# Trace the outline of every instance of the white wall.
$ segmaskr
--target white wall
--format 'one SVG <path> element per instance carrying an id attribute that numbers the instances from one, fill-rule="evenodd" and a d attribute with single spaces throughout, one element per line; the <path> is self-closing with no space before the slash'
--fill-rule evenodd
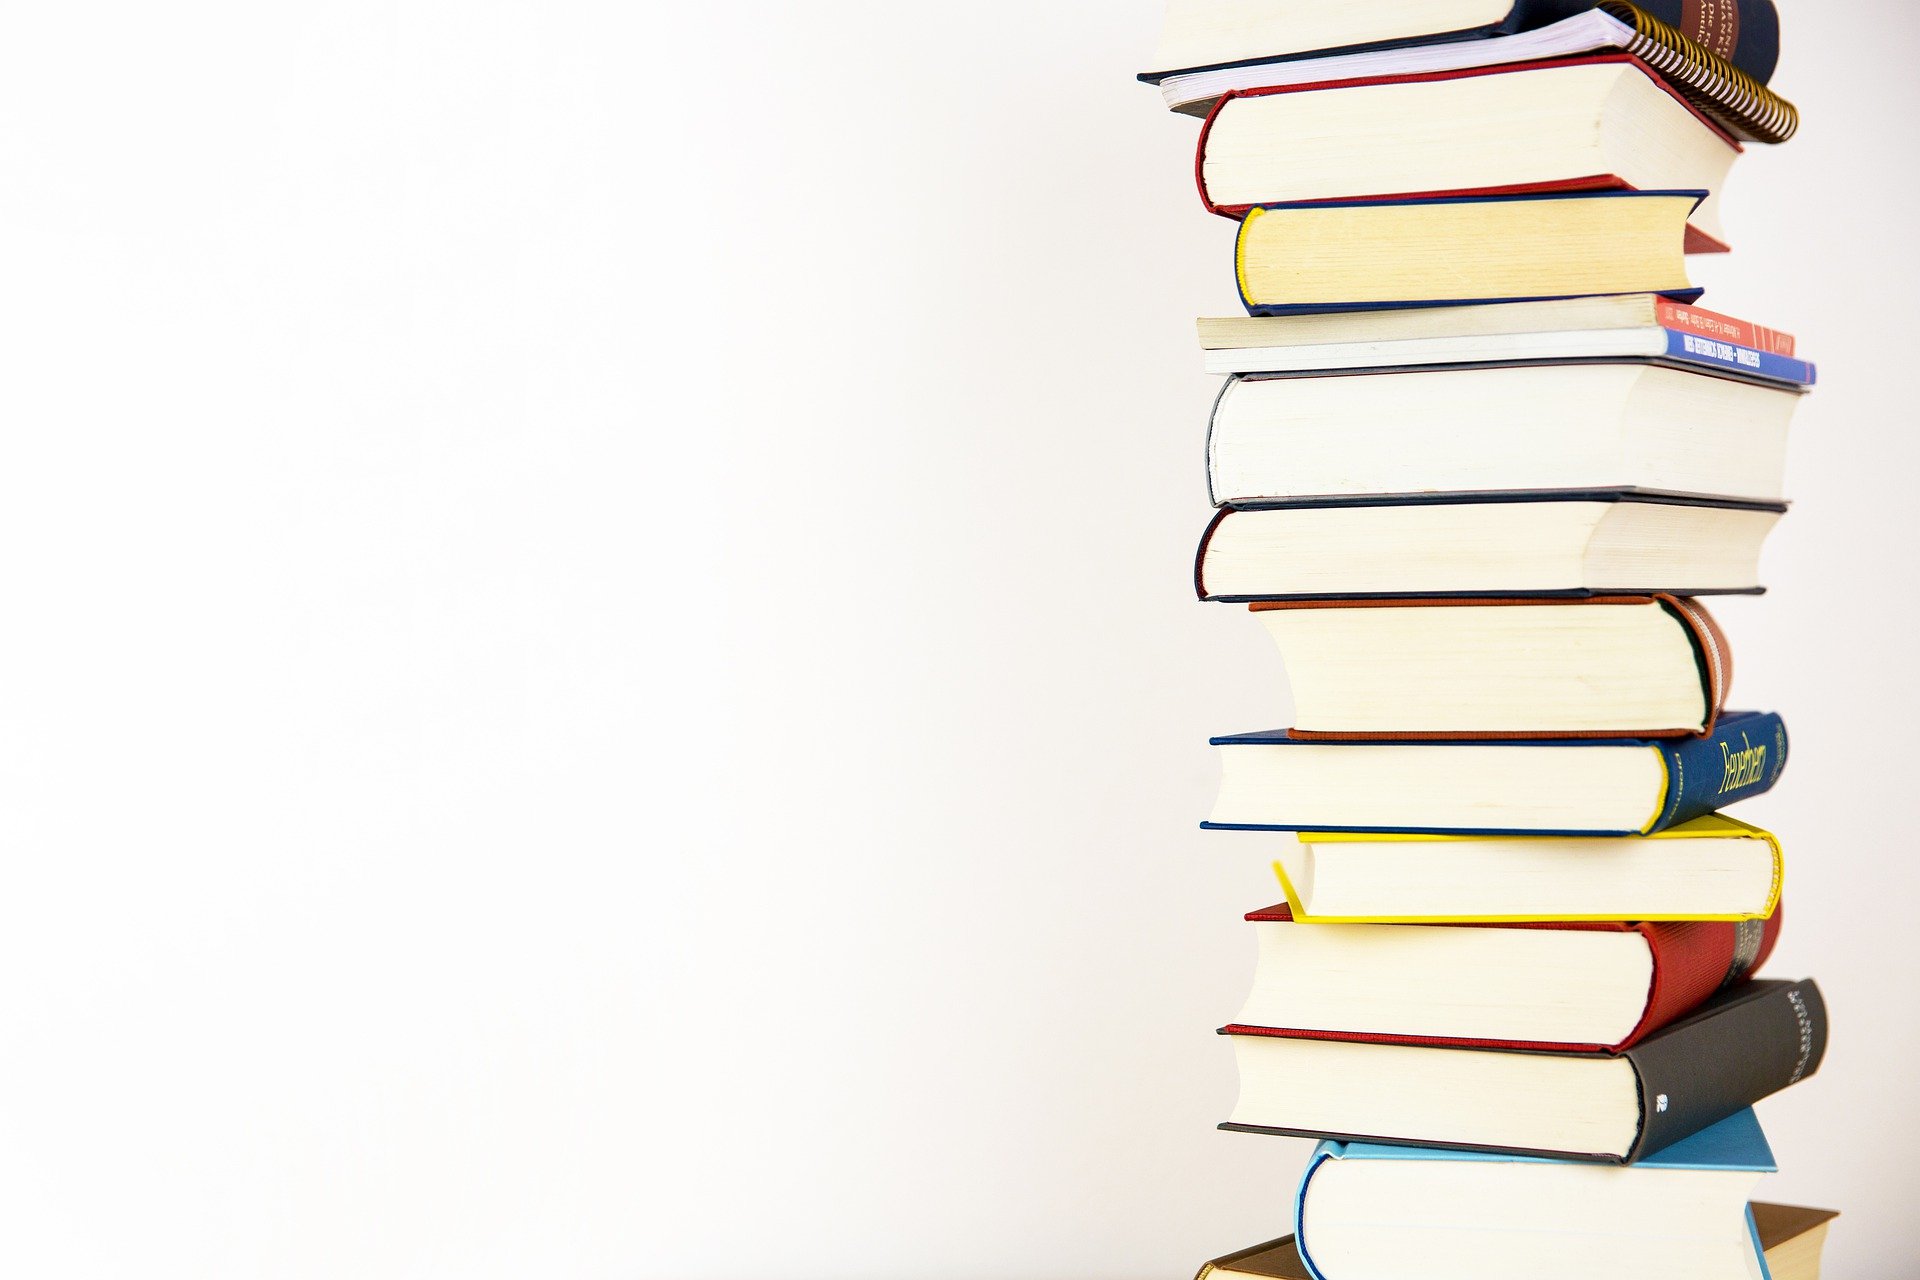
<path id="1" fill-rule="evenodd" d="M 433 2 L 107 4 L 19 10 L 0 49 L 0 314 L 6 431 L 0 461 L 0 1256 L 9 1275 L 52 1277 L 1166 1277 L 1283 1229 L 1303 1144 L 1214 1133 L 1233 1093 L 1231 1055 L 1210 1033 L 1242 996 L 1253 948 L 1236 915 L 1273 899 L 1262 839 L 1199 833 L 1214 781 L 1206 736 L 1285 721 L 1280 666 L 1256 626 L 1188 595 L 1189 551 L 1205 517 L 1194 314 L 1231 310 L 1230 225 L 1202 215 L 1188 177 L 1193 126 L 1129 79 L 1152 46 L 1155 0 L 983 0 L 962 6 Z M 1701 267 L 1716 306 L 1800 331 L 1828 379 L 1797 425 L 1794 513 L 1768 554 L 1773 596 L 1724 610 L 1740 655 L 1739 700 L 1787 710 L 1797 751 L 1784 789 L 1752 811 L 1789 841 L 1792 920 L 1776 971 L 1821 976 L 1837 1022 L 1828 1068 L 1764 1111 L 1784 1168 L 1769 1195 L 1842 1208 L 1833 1275 L 1909 1275 L 1916 1028 L 1911 753 L 1915 432 L 1910 408 L 1915 12 L 1874 0 L 1835 20 L 1792 0 L 1780 84 L 1808 113 L 1803 138 L 1743 163 L 1727 211 L 1741 252 Z"/>

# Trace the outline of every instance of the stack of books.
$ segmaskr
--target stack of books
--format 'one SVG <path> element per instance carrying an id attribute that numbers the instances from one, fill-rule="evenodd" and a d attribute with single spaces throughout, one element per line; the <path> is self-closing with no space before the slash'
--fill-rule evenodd
<path id="1" fill-rule="evenodd" d="M 1784 141 L 1798 117 L 1769 87 L 1780 38 L 1771 0 L 1346 0 L 1172 0 L 1154 81 L 1174 109 L 1204 114 L 1195 172 L 1206 209 L 1239 222 L 1234 269 L 1247 316 L 1200 321 L 1207 370 L 1226 376 L 1207 431 L 1212 518 L 1194 567 L 1199 597 L 1244 606 L 1281 649 L 1296 706 L 1291 728 L 1216 739 L 1224 774 L 1209 828 L 1272 833 L 1284 902 L 1247 915 L 1260 947 L 1253 992 L 1228 1027 L 1241 1087 L 1227 1130 L 1320 1139 L 1296 1197 L 1295 1234 L 1217 1259 L 1201 1272 L 1326 1280 L 1593 1280 L 1623 1272 L 1682 1280 L 1811 1280 L 1831 1213 L 1750 1203 L 1773 1160 L 1752 1105 L 1816 1072 L 1827 1046 L 1826 1009 L 1814 982 L 1757 977 L 1781 930 L 1782 847 L 1777 838 L 1722 811 L 1775 786 L 1788 759 L 1787 727 L 1777 713 L 1729 709 L 1732 650 L 1703 597 L 1758 593 L 1761 545 L 1781 515 L 1787 429 L 1814 376 L 1789 335 L 1697 307 L 1686 257 L 1729 249 L 1719 193 L 1744 144 Z"/>

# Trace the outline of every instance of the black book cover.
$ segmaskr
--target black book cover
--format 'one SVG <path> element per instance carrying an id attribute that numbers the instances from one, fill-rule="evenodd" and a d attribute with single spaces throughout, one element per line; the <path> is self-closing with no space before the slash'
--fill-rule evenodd
<path id="1" fill-rule="evenodd" d="M 1702 1130 L 1818 1071 L 1825 1052 L 1829 1028 L 1823 997 L 1814 981 L 1762 980 L 1714 999 L 1694 1014 L 1624 1052 L 1639 1077 L 1643 1110 L 1641 1133 L 1629 1160 L 1636 1160 Z"/>
<path id="2" fill-rule="evenodd" d="M 1637 1138 L 1627 1154 L 1558 1151 L 1544 1148 L 1502 1147 L 1375 1134 L 1323 1132 L 1228 1122 L 1217 1126 L 1223 1130 L 1346 1142 L 1429 1147 L 1610 1164 L 1629 1164 L 1701 1131 L 1817 1072 L 1829 1040 L 1827 1016 L 1819 989 L 1812 980 L 1791 981 L 1756 980 L 1706 1003 L 1699 1011 L 1621 1054 L 1436 1047 L 1435 1051 L 1453 1053 L 1512 1053 L 1597 1060 L 1623 1056 L 1635 1070 L 1643 1110 Z"/>

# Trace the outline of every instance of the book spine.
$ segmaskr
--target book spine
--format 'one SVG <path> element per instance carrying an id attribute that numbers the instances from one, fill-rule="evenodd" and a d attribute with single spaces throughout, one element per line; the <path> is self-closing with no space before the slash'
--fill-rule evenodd
<path id="1" fill-rule="evenodd" d="M 1725 707 L 1725 699 L 1733 678 L 1732 652 L 1723 631 L 1702 602 L 1697 599 L 1664 595 L 1658 597 L 1663 608 L 1685 627 L 1694 649 L 1702 680 L 1707 709 L 1704 725 L 1697 731 L 1703 736 L 1710 733 Z"/>
<path id="2" fill-rule="evenodd" d="M 1322 1141 L 1315 1149 L 1301 1178 L 1294 1198 L 1293 1213 L 1296 1250 L 1305 1269 L 1313 1280 L 1325 1280 L 1310 1254 L 1305 1210 L 1310 1182 L 1328 1160 L 1337 1158 L 1339 1149 L 1336 1143 Z"/>
<path id="3" fill-rule="evenodd" d="M 1802 386 L 1812 386 L 1818 378 L 1815 366 L 1807 362 L 1687 331 L 1667 328 L 1667 356 L 1682 362 L 1737 372 L 1750 376 Z"/>
<path id="4" fill-rule="evenodd" d="M 1692 1135 L 1817 1072 L 1829 1039 L 1826 1009 L 1817 985 L 1810 981 L 1756 983 L 1750 995 L 1716 1008 L 1712 1013 L 1678 1025 L 1624 1053 L 1639 1078 L 1642 1107 L 1641 1132 L 1628 1160 L 1636 1161 Z"/>
<path id="5" fill-rule="evenodd" d="M 1632 1033 L 1612 1050 L 1619 1052 L 1694 1011 L 1717 994 L 1747 981 L 1763 966 L 1777 942 L 1783 915 L 1778 909 L 1769 919 L 1734 922 L 1684 922 L 1641 926 L 1653 957 L 1653 974 L 1645 1016 Z"/>
<path id="6" fill-rule="evenodd" d="M 1797 344 L 1795 336 L 1701 308 L 1680 305 L 1662 299 L 1656 305 L 1656 323 L 1668 330 L 1688 333 L 1754 349 L 1764 353 L 1792 358 L 1796 354 Z"/>
<path id="7" fill-rule="evenodd" d="M 1712 735 L 1685 741 L 1664 741 L 1652 745 L 1663 754 L 1668 773 L 1666 797 L 1660 813 L 1646 829 L 1649 834 L 1701 817 L 1736 802 L 1764 793 L 1775 785 L 1787 761 L 1789 746 L 1784 720 L 1772 713 L 1723 721 Z"/>
<path id="8" fill-rule="evenodd" d="M 1221 409 L 1228 397 L 1242 380 L 1240 375 L 1235 374 L 1226 378 L 1209 414 L 1206 432 L 1205 451 L 1207 489 L 1210 506 L 1218 508 L 1227 505 L 1221 494 L 1221 487 L 1217 482 L 1218 461 L 1216 451 L 1217 434 Z"/>
<path id="9" fill-rule="evenodd" d="M 1196 145 L 1194 165 L 1194 180 L 1203 206 L 1209 213 L 1237 218 L 1243 211 L 1228 212 L 1212 200 L 1206 179 L 1205 166 L 1211 134 L 1219 114 L 1232 101 L 1241 94 L 1237 91 L 1232 91 L 1222 96 L 1207 114 L 1203 122 Z"/>
<path id="10" fill-rule="evenodd" d="M 1194 569 L 1194 585 L 1197 598 L 1203 601 L 1211 599 L 1204 579 L 1210 544 L 1222 521 L 1233 513 L 1231 508 L 1223 508 L 1218 511 L 1205 530 L 1195 554 Z"/>
<path id="11" fill-rule="evenodd" d="M 1750 1202 L 1746 1209 L 1746 1220 L 1749 1238 L 1752 1242 L 1758 1262 L 1758 1273 L 1762 1280 L 1773 1280 L 1773 1274 L 1753 1206 Z"/>

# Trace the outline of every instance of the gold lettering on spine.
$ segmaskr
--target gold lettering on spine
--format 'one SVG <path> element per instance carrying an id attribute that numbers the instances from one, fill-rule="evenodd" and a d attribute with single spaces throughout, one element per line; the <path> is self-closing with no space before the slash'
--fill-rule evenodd
<path id="1" fill-rule="evenodd" d="M 1751 785 L 1760 780 L 1765 771 L 1769 751 L 1765 744 L 1753 745 L 1747 734 L 1742 732 L 1742 749 L 1736 751 L 1725 741 L 1720 743 L 1723 759 L 1723 778 L 1717 794 L 1722 794 Z"/>

